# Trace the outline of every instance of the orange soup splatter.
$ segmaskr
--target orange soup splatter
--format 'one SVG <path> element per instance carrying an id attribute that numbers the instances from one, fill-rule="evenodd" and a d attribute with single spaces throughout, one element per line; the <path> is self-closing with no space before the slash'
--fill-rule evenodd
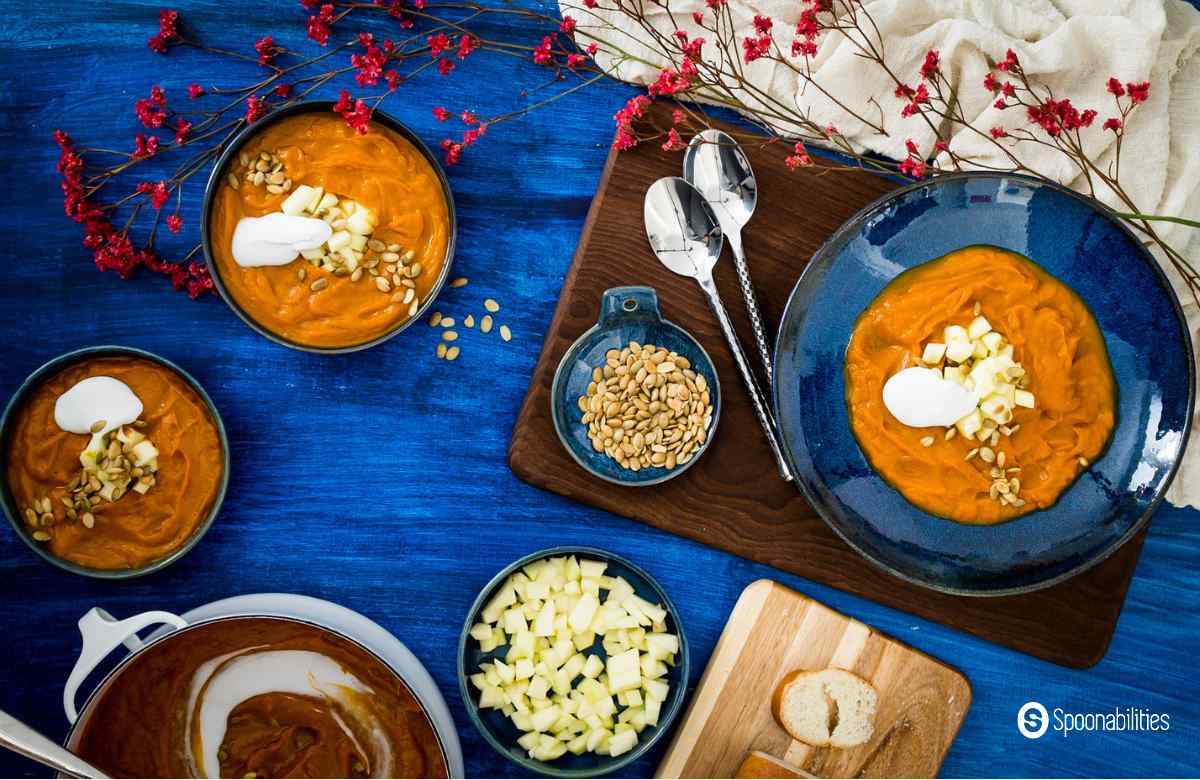
<path id="1" fill-rule="evenodd" d="M 105 357 L 89 359 L 68 367 L 36 388 L 18 413 L 9 445 L 7 479 L 18 507 L 24 508 L 49 497 L 55 518 L 46 547 L 55 556 L 95 570 L 136 569 L 167 556 L 185 544 L 207 518 L 220 490 L 225 457 L 216 426 L 204 401 L 181 376 L 161 364 L 141 358 Z M 99 501 L 93 510 L 95 527 L 87 528 L 78 519 L 68 520 L 62 499 L 71 496 L 66 487 L 80 472 L 80 455 L 89 443 L 90 435 L 65 432 L 54 422 L 57 397 L 87 377 L 106 376 L 122 381 L 142 400 L 144 428 L 140 429 L 159 451 L 156 484 L 143 495 L 131 490 L 112 503 Z"/>
<path id="2" fill-rule="evenodd" d="M 1023 256 L 993 247 L 973 245 L 901 274 L 881 292 L 857 321 L 846 353 L 845 370 L 848 412 L 853 433 L 874 469 L 913 504 L 932 514 L 967 524 L 994 524 L 1049 506 L 1105 448 L 1114 427 L 1117 390 L 1102 335 L 1086 304 L 1069 288 Z M 948 441 L 942 428 L 908 428 L 892 416 L 882 401 L 883 384 L 903 367 L 916 365 L 927 342 L 941 342 L 946 325 L 966 325 L 974 319 L 976 303 L 992 328 L 1013 345 L 1013 359 L 1026 369 L 1027 388 L 1036 398 L 1035 409 L 1015 407 L 1010 431 L 993 449 L 1005 453 L 1006 479 L 1018 478 L 1021 507 L 998 500 L 991 488 L 998 464 L 967 454 L 985 444 L 956 434 Z"/>
<path id="3" fill-rule="evenodd" d="M 319 186 L 341 198 L 353 200 L 374 212 L 379 220 L 371 238 L 414 252 L 411 263 L 420 263 L 421 271 L 414 280 L 417 299 L 423 302 L 442 274 L 450 238 L 449 210 L 438 175 L 430 163 L 413 144 L 379 123 L 369 123 L 367 134 L 358 134 L 333 112 L 310 112 L 289 117 L 268 126 L 241 150 L 253 161 L 264 151 L 277 155 L 293 185 Z M 273 193 L 243 180 L 237 190 L 222 180 L 216 195 L 209 224 L 214 261 L 227 294 L 256 323 L 282 338 L 308 347 L 333 348 L 354 346 L 382 336 L 409 318 L 410 301 L 404 301 L 402 289 L 381 294 L 370 275 L 356 280 L 311 265 L 302 258 L 281 267 L 241 267 L 232 255 L 232 236 L 239 219 L 279 212 L 288 192 Z M 236 158 L 229 169 L 240 169 Z"/>

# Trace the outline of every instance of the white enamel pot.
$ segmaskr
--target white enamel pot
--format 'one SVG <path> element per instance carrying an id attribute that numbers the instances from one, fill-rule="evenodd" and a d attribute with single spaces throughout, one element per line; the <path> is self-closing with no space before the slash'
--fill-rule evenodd
<path id="1" fill-rule="evenodd" d="M 162 611 L 145 612 L 120 621 L 101 608 L 93 608 L 78 621 L 83 642 L 80 655 L 68 678 L 63 694 L 64 711 L 72 726 L 64 745 L 74 750 L 97 698 L 141 652 L 167 636 L 190 630 L 198 626 L 234 617 L 279 617 L 305 622 L 332 632 L 364 648 L 390 668 L 408 687 L 427 713 L 439 740 L 450 778 L 464 778 L 465 770 L 461 747 L 452 716 L 434 680 L 412 652 L 381 626 L 358 613 L 328 601 L 295 594 L 265 593 L 239 596 L 210 603 L 180 615 Z M 82 708 L 77 708 L 79 693 L 84 682 L 106 657 L 123 645 L 129 652 L 89 694 Z M 137 633 L 152 626 L 159 626 L 144 641 Z"/>

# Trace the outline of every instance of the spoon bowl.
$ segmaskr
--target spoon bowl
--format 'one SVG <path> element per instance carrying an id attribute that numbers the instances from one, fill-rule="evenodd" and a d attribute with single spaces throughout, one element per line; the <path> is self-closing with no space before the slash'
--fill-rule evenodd
<path id="1" fill-rule="evenodd" d="M 701 193 L 681 177 L 665 177 L 654 182 L 648 190 L 644 202 L 644 219 L 648 239 L 659 260 L 674 273 L 700 280 L 712 280 L 712 271 L 723 246 L 723 234 L 714 211 Z"/>
<path id="2" fill-rule="evenodd" d="M 689 143 L 684 155 L 684 178 L 700 191 L 715 213 L 724 233 L 729 234 L 737 232 L 749 222 L 756 208 L 758 191 L 756 179 L 749 161 L 741 147 L 729 134 L 713 127 L 696 134 Z"/>

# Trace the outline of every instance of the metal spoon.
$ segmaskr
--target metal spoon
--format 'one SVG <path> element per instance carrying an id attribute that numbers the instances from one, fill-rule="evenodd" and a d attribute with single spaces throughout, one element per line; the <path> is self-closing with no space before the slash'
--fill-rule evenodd
<path id="1" fill-rule="evenodd" d="M 757 183 L 749 161 L 739 144 L 725 132 L 710 127 L 692 138 L 684 155 L 684 178 L 699 190 L 712 208 L 733 255 L 740 285 L 768 382 L 773 384 L 773 360 L 742 245 L 741 230 L 752 217 L 757 201 Z"/>
<path id="2" fill-rule="evenodd" d="M 647 191 L 644 203 L 644 219 L 648 239 L 658 259 L 672 272 L 695 279 L 705 293 L 723 331 L 750 395 L 757 416 L 776 459 L 781 477 L 788 482 L 794 479 L 780 447 L 774 421 L 721 300 L 712 276 L 712 270 L 720 254 L 723 242 L 722 231 L 712 210 L 702 194 L 685 180 L 678 177 L 667 177 L 654 182 Z"/>
<path id="3" fill-rule="evenodd" d="M 0 711 L 0 747 L 6 748 L 44 765 L 72 777 L 87 778 L 109 778 L 105 773 L 7 713 Z"/>

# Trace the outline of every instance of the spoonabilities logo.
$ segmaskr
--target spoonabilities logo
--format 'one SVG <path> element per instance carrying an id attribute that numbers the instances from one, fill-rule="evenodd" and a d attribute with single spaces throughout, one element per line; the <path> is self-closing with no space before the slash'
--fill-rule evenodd
<path id="1" fill-rule="evenodd" d="M 1043 736 L 1049 727 L 1049 714 L 1043 705 L 1035 701 L 1030 701 L 1023 705 L 1017 713 L 1017 727 L 1021 734 L 1028 739 L 1037 739 Z"/>

